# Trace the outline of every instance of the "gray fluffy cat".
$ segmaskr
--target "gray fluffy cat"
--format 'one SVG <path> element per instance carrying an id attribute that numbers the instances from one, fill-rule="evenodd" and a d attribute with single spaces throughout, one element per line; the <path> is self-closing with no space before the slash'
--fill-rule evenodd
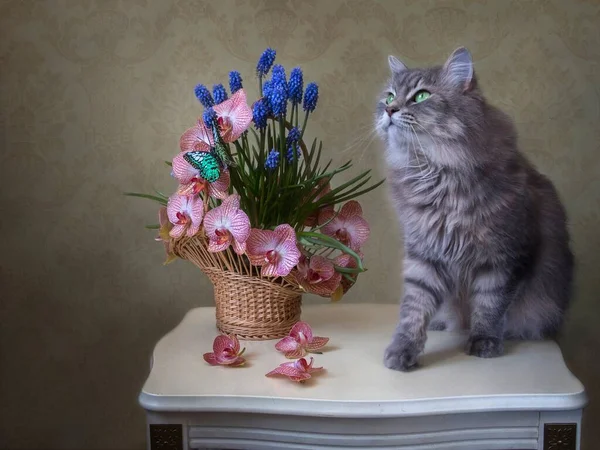
<path id="1" fill-rule="evenodd" d="M 470 330 L 466 353 L 480 357 L 496 357 L 503 353 L 503 339 L 538 339 L 555 336 L 559 330 L 571 293 L 573 266 L 565 213 L 553 184 L 537 171 L 517 148 L 517 133 L 510 119 L 503 113 L 487 103 L 478 87 L 470 54 L 465 48 L 458 48 L 441 68 L 409 69 L 394 57 L 388 58 L 392 76 L 377 106 L 376 129 L 387 146 L 385 154 L 392 197 L 404 232 L 404 289 L 398 326 L 383 358 L 387 368 L 404 371 L 416 366 L 419 353 L 423 350 L 427 330 Z"/>

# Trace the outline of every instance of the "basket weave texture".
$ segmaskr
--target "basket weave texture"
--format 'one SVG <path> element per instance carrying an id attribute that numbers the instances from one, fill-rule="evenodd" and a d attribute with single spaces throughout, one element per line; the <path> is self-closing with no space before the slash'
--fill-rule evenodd
<path id="1" fill-rule="evenodd" d="M 216 326 L 222 333 L 233 334 L 243 340 L 264 340 L 281 338 L 287 335 L 293 325 L 300 320 L 301 311 L 302 291 L 294 281 L 288 278 L 265 278 L 260 276 L 260 268 L 251 265 L 246 258 L 235 254 L 231 248 L 217 253 L 212 253 L 207 250 L 207 239 L 200 234 L 190 238 L 184 238 L 176 242 L 173 249 L 176 255 L 191 262 L 200 268 L 209 278 L 213 284 L 216 307 Z"/>

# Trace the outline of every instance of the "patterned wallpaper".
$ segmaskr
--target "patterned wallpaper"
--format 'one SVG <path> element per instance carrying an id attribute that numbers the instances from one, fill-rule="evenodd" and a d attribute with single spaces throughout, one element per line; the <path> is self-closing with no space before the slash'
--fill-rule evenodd
<path id="1" fill-rule="evenodd" d="M 301 64 L 307 79 L 321 84 L 320 106 L 308 134 L 320 136 L 336 164 L 353 157 L 358 169 L 371 168 L 382 177 L 381 149 L 370 128 L 375 94 L 387 73 L 386 56 L 393 53 L 410 65 L 441 63 L 456 46 L 465 45 L 472 51 L 479 79 L 489 99 L 515 118 L 525 153 L 556 183 L 569 211 L 577 262 L 577 295 L 562 342 L 570 367 L 589 387 L 593 402 L 586 412 L 584 448 L 590 450 L 600 437 L 596 424 L 600 419 L 600 360 L 588 356 L 598 348 L 600 237 L 600 6 L 598 1 L 370 0 L 327 1 L 223 0 L 218 2 L 171 0 L 0 0 L 0 181 L 1 197 L 0 284 L 2 288 L 0 448 L 142 449 L 144 445 L 144 416 L 135 399 L 147 373 L 152 345 L 179 321 L 189 308 L 212 303 L 209 281 L 192 266 L 180 261 L 164 268 L 162 247 L 143 226 L 155 220 L 155 205 L 121 196 L 123 190 L 173 190 L 175 185 L 161 161 L 173 157 L 180 135 L 201 112 L 191 88 L 200 81 L 209 84 L 225 81 L 228 70 L 241 70 L 252 97 L 256 94 L 252 73 L 256 58 L 267 45 L 277 48 L 279 60 L 289 68 Z M 374 231 L 365 251 L 369 269 L 344 302 L 398 302 L 401 285 L 399 266 L 401 241 L 384 188 L 367 196 L 362 203 Z"/>

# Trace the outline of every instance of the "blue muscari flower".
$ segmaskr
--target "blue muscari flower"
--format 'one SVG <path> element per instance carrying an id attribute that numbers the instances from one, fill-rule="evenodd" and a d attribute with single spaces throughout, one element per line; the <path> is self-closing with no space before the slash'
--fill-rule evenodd
<path id="1" fill-rule="evenodd" d="M 289 87 L 286 78 L 285 68 L 281 65 L 274 65 L 272 71 L 272 79 L 271 81 L 274 86 L 278 85 L 282 86 L 286 96 L 286 102 L 289 96 Z"/>
<path id="2" fill-rule="evenodd" d="M 274 84 L 271 89 L 269 97 L 269 101 L 273 114 L 277 117 L 285 116 L 287 111 L 287 92 L 284 85 L 280 84 Z"/>
<path id="3" fill-rule="evenodd" d="M 287 85 L 285 69 L 283 66 L 278 64 L 278 65 L 273 66 L 272 75 L 272 82 L 275 86 L 275 84 L 280 84 L 285 86 L 285 87 L 287 91 Z"/>
<path id="4" fill-rule="evenodd" d="M 230 72 L 229 73 L 229 84 L 231 93 L 233 94 L 239 90 L 243 88 L 242 83 L 242 79 L 240 73 L 237 71 L 232 71 Z"/>
<path id="5" fill-rule="evenodd" d="M 279 159 L 280 155 L 279 152 L 274 149 L 272 149 L 269 153 L 265 161 L 264 165 L 266 169 L 272 170 L 276 168 L 279 164 Z"/>
<path id="6" fill-rule="evenodd" d="M 228 99 L 227 93 L 223 85 L 221 84 L 216 84 L 214 85 L 213 86 L 213 95 L 215 104 L 219 104 Z"/>
<path id="7" fill-rule="evenodd" d="M 276 51 L 271 48 L 267 48 L 262 54 L 258 61 L 256 69 L 257 73 L 259 77 L 265 76 L 271 68 L 275 60 L 276 55 Z"/>
<path id="8" fill-rule="evenodd" d="M 198 84 L 194 90 L 196 96 L 205 108 L 209 108 L 214 106 L 214 101 L 209 90 L 203 84 Z"/>
<path id="9" fill-rule="evenodd" d="M 299 66 L 291 70 L 288 86 L 289 96 L 292 104 L 299 104 L 302 102 L 303 94 L 303 75 L 302 71 Z"/>
<path id="10" fill-rule="evenodd" d="M 275 116 L 285 116 L 287 111 L 288 89 L 285 73 L 285 69 L 280 65 L 274 65 L 272 73 L 272 78 L 268 88 L 268 97 L 270 105 L 272 111 Z"/>
<path id="11" fill-rule="evenodd" d="M 294 127 L 288 132 L 288 136 L 286 138 L 286 144 L 288 145 L 296 143 L 300 140 L 301 134 L 300 128 Z"/>
<path id="12" fill-rule="evenodd" d="M 266 80 L 263 84 L 263 98 L 267 100 L 267 104 L 268 102 L 269 96 L 271 95 L 271 91 L 273 86 L 273 83 L 270 81 L 272 80 Z"/>
<path id="13" fill-rule="evenodd" d="M 272 91 L 272 83 L 269 79 L 263 83 L 263 100 L 264 104 L 267 109 L 267 113 L 270 114 L 272 111 L 269 99 Z"/>
<path id="14" fill-rule="evenodd" d="M 289 163 L 293 163 L 294 159 L 294 152 L 296 155 L 296 160 L 299 160 L 301 155 L 301 151 L 298 147 L 297 143 L 292 143 L 292 144 L 288 146 L 286 156 L 286 158 Z"/>
<path id="15" fill-rule="evenodd" d="M 266 80 L 263 84 L 263 96 L 268 98 L 270 95 L 272 86 L 272 82 L 270 80 Z"/>
<path id="16" fill-rule="evenodd" d="M 264 99 L 260 99 L 254 103 L 252 112 L 253 116 L 253 120 L 257 129 L 262 129 L 266 128 L 267 124 L 268 109 L 263 100 Z"/>
<path id="17" fill-rule="evenodd" d="M 203 120 L 205 125 L 209 128 L 211 128 L 213 124 L 217 117 L 215 112 L 212 107 L 206 109 L 203 113 Z"/>
<path id="18" fill-rule="evenodd" d="M 312 112 L 316 107 L 318 99 L 318 85 L 313 82 L 307 85 L 304 97 L 303 109 L 308 112 Z"/>

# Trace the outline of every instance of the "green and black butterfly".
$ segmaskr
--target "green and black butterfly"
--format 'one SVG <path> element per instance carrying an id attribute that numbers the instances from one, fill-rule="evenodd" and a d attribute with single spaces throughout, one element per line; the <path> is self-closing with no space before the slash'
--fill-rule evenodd
<path id="1" fill-rule="evenodd" d="M 216 124 L 212 127 L 215 146 L 208 151 L 192 151 L 184 154 L 184 159 L 201 173 L 199 175 L 210 183 L 215 182 L 220 176 L 222 170 L 226 170 L 230 166 L 234 166 L 233 162 L 229 158 L 225 146 L 218 132 Z"/>
<path id="2" fill-rule="evenodd" d="M 223 169 L 221 161 L 214 148 L 207 152 L 205 151 L 191 151 L 184 154 L 184 159 L 191 165 L 199 171 L 201 177 L 210 183 L 216 182 L 220 176 L 222 168 Z"/>

